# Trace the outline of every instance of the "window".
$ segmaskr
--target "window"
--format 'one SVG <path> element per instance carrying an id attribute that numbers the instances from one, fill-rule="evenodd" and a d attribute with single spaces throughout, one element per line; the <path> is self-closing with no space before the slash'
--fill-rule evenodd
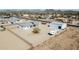
<path id="1" fill-rule="evenodd" d="M 58 29 L 61 29 L 61 26 L 58 26 Z"/>

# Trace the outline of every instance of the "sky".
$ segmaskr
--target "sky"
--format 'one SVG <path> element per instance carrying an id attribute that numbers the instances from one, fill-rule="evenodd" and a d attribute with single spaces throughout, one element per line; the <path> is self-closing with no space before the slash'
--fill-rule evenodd
<path id="1" fill-rule="evenodd" d="M 0 0 L 0 9 L 79 9 L 79 0 Z"/>

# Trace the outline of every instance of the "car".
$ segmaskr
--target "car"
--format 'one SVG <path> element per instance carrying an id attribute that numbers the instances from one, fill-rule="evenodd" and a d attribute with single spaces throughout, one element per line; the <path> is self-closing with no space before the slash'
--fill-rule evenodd
<path id="1" fill-rule="evenodd" d="M 54 35 L 52 33 L 48 33 L 48 35 Z"/>

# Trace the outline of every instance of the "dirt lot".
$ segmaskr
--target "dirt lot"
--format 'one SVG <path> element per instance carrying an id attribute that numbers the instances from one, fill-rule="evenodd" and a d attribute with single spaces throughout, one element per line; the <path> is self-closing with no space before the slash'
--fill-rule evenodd
<path id="1" fill-rule="evenodd" d="M 34 48 L 34 50 L 75 50 L 79 49 L 79 28 L 72 27 L 68 27 L 70 28 L 66 31 L 62 33 L 61 34 L 61 35 L 56 36 L 46 41 Z"/>
<path id="2" fill-rule="evenodd" d="M 51 36 L 48 35 L 49 29 L 47 26 L 48 25 L 41 25 L 37 27 L 40 29 L 40 33 L 36 34 L 35 34 L 31 31 L 33 31 L 33 28 L 25 30 L 18 28 L 12 27 L 12 28 L 10 27 L 12 26 L 8 27 L 8 29 L 17 35 L 22 38 L 26 41 L 30 43 L 31 45 L 35 47 L 36 46 L 49 39 Z"/>
<path id="3" fill-rule="evenodd" d="M 21 50 L 30 49 L 32 47 L 26 43 L 19 38 L 14 35 L 8 31 L 7 30 L 5 31 L 0 31 L 0 50 L 19 50 L 17 49 Z"/>
<path id="4" fill-rule="evenodd" d="M 9 30 L 13 31 L 13 32 L 18 34 L 20 36 L 25 40 L 32 44 L 33 45 L 32 49 L 35 50 L 78 50 L 79 48 L 79 28 L 75 27 L 68 27 L 70 28 L 60 34 L 55 36 L 55 37 L 47 35 L 48 31 L 49 33 L 49 28 L 48 30 L 44 30 L 48 28 L 45 26 L 39 26 L 41 30 L 41 31 L 38 35 L 34 35 L 32 32 L 32 29 L 28 30 L 27 31 L 16 28 L 13 26 L 12 27 L 8 27 Z M 0 32 L 0 49 L 23 49 L 21 50 L 25 49 L 29 49 L 30 48 L 29 44 L 25 42 L 22 40 L 20 39 L 22 38 L 20 38 L 8 31 L 3 31 L 5 32 Z M 7 34 L 8 32 L 8 36 Z"/>

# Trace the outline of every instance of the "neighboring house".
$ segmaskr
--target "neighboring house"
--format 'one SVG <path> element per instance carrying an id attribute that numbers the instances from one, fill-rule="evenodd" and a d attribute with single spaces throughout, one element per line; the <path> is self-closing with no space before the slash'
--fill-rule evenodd
<path id="1" fill-rule="evenodd" d="M 8 23 L 8 21 L 7 21 L 9 18 L 0 17 L 0 22 L 1 24 Z"/>
<path id="2" fill-rule="evenodd" d="M 27 22 L 31 23 L 36 26 L 40 25 L 39 24 L 39 22 L 38 21 L 28 20 Z"/>
<path id="3" fill-rule="evenodd" d="M 29 29 L 33 27 L 39 26 L 38 25 L 38 23 L 36 22 L 28 22 L 24 23 L 18 24 L 18 28 L 25 29 L 23 30 Z"/>
<path id="4" fill-rule="evenodd" d="M 31 22 L 34 26 L 38 26 L 39 24 L 39 22 L 37 21 L 31 21 L 30 24 Z"/>
<path id="5" fill-rule="evenodd" d="M 20 28 L 24 30 L 28 29 L 34 26 L 30 23 L 20 23 L 22 24 L 18 24 L 18 28 Z"/>
<path id="6" fill-rule="evenodd" d="M 19 18 L 15 17 L 10 17 L 9 22 L 13 24 L 20 20 Z"/>

